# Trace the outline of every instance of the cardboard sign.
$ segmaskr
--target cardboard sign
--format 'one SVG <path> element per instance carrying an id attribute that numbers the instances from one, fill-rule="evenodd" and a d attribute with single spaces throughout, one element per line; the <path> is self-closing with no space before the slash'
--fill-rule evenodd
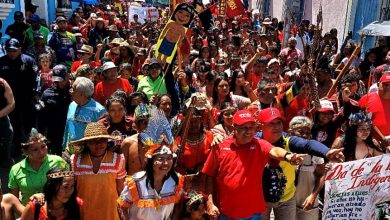
<path id="1" fill-rule="evenodd" d="M 189 40 L 186 34 L 188 28 L 196 12 L 194 8 L 190 5 L 186 3 L 182 3 L 177 5 L 170 19 L 165 26 L 160 35 L 157 42 L 155 54 L 156 58 L 164 65 L 167 63 L 171 63 L 176 52 L 179 43 L 181 45 L 183 41 L 187 41 Z"/>
<path id="2" fill-rule="evenodd" d="M 326 177 L 325 192 L 325 200 L 323 214 L 323 219 L 330 220 L 369 220 L 390 219 L 390 154 L 344 163 L 332 164 L 331 168 Z"/>

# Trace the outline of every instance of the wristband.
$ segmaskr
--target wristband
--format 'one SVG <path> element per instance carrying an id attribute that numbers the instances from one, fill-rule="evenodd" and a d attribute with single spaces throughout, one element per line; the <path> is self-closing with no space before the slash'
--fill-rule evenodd
<path id="1" fill-rule="evenodd" d="M 284 156 L 284 160 L 288 162 L 289 162 L 287 159 L 287 155 L 293 154 L 290 152 L 286 152 Z"/>

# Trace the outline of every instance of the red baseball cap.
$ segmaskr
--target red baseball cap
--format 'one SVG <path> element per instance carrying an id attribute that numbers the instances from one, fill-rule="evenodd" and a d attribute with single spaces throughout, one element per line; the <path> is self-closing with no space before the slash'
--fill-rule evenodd
<path id="1" fill-rule="evenodd" d="M 379 81 L 382 83 L 385 83 L 390 82 L 390 73 L 384 73 L 381 77 Z"/>
<path id="2" fill-rule="evenodd" d="M 280 112 L 277 108 L 269 107 L 271 108 L 267 108 L 260 111 L 258 115 L 258 121 L 262 123 L 266 124 L 274 120 L 279 118 L 280 119 L 284 121 L 285 120 L 283 116 L 282 116 Z"/>
<path id="3" fill-rule="evenodd" d="M 236 112 L 233 117 L 233 124 L 239 125 L 239 126 L 244 124 L 252 122 L 254 123 L 255 121 L 255 119 L 252 113 L 248 110 L 240 110 Z"/>

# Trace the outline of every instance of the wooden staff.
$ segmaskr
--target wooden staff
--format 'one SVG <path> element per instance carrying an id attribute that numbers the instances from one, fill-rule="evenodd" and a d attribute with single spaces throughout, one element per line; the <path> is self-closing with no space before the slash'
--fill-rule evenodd
<path id="1" fill-rule="evenodd" d="M 327 94 L 327 98 L 331 98 L 335 92 L 336 88 L 338 84 L 338 83 L 341 79 L 346 73 L 349 68 L 354 60 L 360 52 L 361 50 L 361 45 L 358 45 L 353 52 L 347 63 L 343 68 L 337 77 L 334 83 L 330 89 Z"/>
<path id="2" fill-rule="evenodd" d="M 195 109 L 195 105 L 198 97 L 194 96 L 191 98 L 191 102 L 189 106 L 185 117 L 182 123 L 182 124 L 175 135 L 175 138 L 180 135 L 181 136 L 181 140 L 176 153 L 177 154 L 177 158 L 179 158 L 182 153 L 183 153 L 184 149 L 187 139 L 190 122 Z"/>

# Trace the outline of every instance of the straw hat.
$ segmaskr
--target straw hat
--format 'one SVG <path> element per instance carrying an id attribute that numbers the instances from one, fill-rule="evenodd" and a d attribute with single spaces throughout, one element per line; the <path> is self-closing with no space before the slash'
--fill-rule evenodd
<path id="1" fill-rule="evenodd" d="M 210 108 L 211 106 L 210 102 L 205 94 L 197 92 L 195 93 L 193 93 L 190 98 L 186 100 L 185 104 L 187 108 L 189 107 L 192 99 L 192 97 L 196 96 L 197 98 L 196 102 L 194 107 L 198 110 L 205 110 Z"/>
<path id="2" fill-rule="evenodd" d="M 272 23 L 271 19 L 267 17 L 267 19 L 266 17 L 262 23 L 263 24 L 272 24 Z"/>
<path id="3" fill-rule="evenodd" d="M 89 45 L 83 44 L 80 50 L 77 51 L 80 53 L 84 53 L 93 54 L 93 47 Z"/>
<path id="4" fill-rule="evenodd" d="M 70 142 L 72 143 L 70 144 L 75 144 L 75 145 L 84 143 L 85 141 L 97 139 L 108 139 L 119 140 L 120 138 L 121 137 L 113 136 L 109 135 L 106 128 L 105 127 L 102 123 L 96 122 L 91 122 L 87 124 L 84 134 L 84 137 L 78 140 Z"/>

